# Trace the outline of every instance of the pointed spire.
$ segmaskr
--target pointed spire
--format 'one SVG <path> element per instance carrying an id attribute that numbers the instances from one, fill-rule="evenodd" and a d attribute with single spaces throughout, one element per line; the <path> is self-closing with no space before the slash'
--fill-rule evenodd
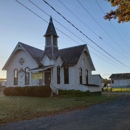
<path id="1" fill-rule="evenodd" d="M 46 32 L 44 36 L 46 37 L 47 36 L 53 35 L 57 37 L 59 36 L 57 34 L 55 28 L 53 24 L 52 16 L 50 16 L 50 21 Z"/>
<path id="2" fill-rule="evenodd" d="M 50 23 L 53 23 L 52 18 L 52 16 L 50 16 Z"/>

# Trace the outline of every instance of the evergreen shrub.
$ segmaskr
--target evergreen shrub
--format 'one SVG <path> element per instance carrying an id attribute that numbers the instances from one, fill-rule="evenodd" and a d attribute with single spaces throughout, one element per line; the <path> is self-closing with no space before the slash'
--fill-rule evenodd
<path id="1" fill-rule="evenodd" d="M 3 90 L 4 95 L 9 96 L 29 96 L 44 97 L 49 97 L 50 96 L 52 91 L 50 87 L 48 86 L 28 86 L 24 87 L 8 87 Z"/>
<path id="2" fill-rule="evenodd" d="M 27 87 L 26 86 L 24 93 L 25 96 L 35 96 L 35 95 L 34 91 L 36 87 L 34 86 L 31 87 L 31 86 Z"/>
<path id="3" fill-rule="evenodd" d="M 35 96 L 42 97 L 49 97 L 50 96 L 52 91 L 50 87 L 48 86 L 37 86 L 35 89 Z"/>
<path id="4" fill-rule="evenodd" d="M 11 91 L 12 87 L 7 87 L 5 88 L 4 88 L 3 92 L 5 96 L 11 96 Z"/>
<path id="5" fill-rule="evenodd" d="M 28 86 L 24 87 L 21 87 L 21 91 L 20 89 L 21 93 L 22 94 L 20 95 L 25 96 L 25 91 L 27 87 L 30 87 Z"/>
<path id="6" fill-rule="evenodd" d="M 21 91 L 21 87 L 12 87 L 11 90 L 11 96 L 22 96 Z"/>

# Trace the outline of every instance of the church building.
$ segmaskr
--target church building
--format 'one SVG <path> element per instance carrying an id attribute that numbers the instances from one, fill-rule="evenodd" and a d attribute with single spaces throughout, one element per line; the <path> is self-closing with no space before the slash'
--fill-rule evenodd
<path id="1" fill-rule="evenodd" d="M 34 86 L 47 85 L 51 87 L 53 91 L 57 91 L 59 89 L 72 89 L 84 91 L 90 90 L 92 92 L 100 92 L 101 90 L 101 82 L 100 75 L 97 75 L 93 76 L 92 73 L 95 69 L 94 65 L 91 58 L 88 48 L 86 44 L 62 49 L 58 49 L 58 39 L 59 37 L 56 32 L 53 22 L 52 17 L 50 17 L 50 19 L 48 27 L 44 36 L 45 38 L 45 46 L 44 50 L 39 49 L 23 43 L 22 42 L 18 42 L 18 43 L 7 61 L 2 69 L 7 71 L 7 81 L 6 86 L 9 87 L 22 86 L 20 87 L 29 86 Z"/>

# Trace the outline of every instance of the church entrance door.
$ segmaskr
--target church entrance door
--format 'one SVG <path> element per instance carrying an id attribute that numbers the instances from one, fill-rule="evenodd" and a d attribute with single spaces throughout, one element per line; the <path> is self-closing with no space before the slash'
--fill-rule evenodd
<path id="1" fill-rule="evenodd" d="M 51 80 L 51 72 L 47 71 L 46 73 L 45 71 L 45 84 L 49 86 L 50 86 Z"/>

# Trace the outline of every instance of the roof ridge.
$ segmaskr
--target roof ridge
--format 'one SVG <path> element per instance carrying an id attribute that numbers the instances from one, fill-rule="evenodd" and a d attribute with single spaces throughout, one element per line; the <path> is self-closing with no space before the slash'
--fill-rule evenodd
<path id="1" fill-rule="evenodd" d="M 19 43 L 26 46 L 31 47 L 38 50 L 44 51 L 44 50 L 37 48 L 27 44 L 21 42 L 17 42 Z"/>
<path id="2" fill-rule="evenodd" d="M 85 44 L 80 45 L 71 47 L 69 47 L 60 49 L 58 50 L 63 50 L 73 48 L 83 46 L 87 45 Z"/>

